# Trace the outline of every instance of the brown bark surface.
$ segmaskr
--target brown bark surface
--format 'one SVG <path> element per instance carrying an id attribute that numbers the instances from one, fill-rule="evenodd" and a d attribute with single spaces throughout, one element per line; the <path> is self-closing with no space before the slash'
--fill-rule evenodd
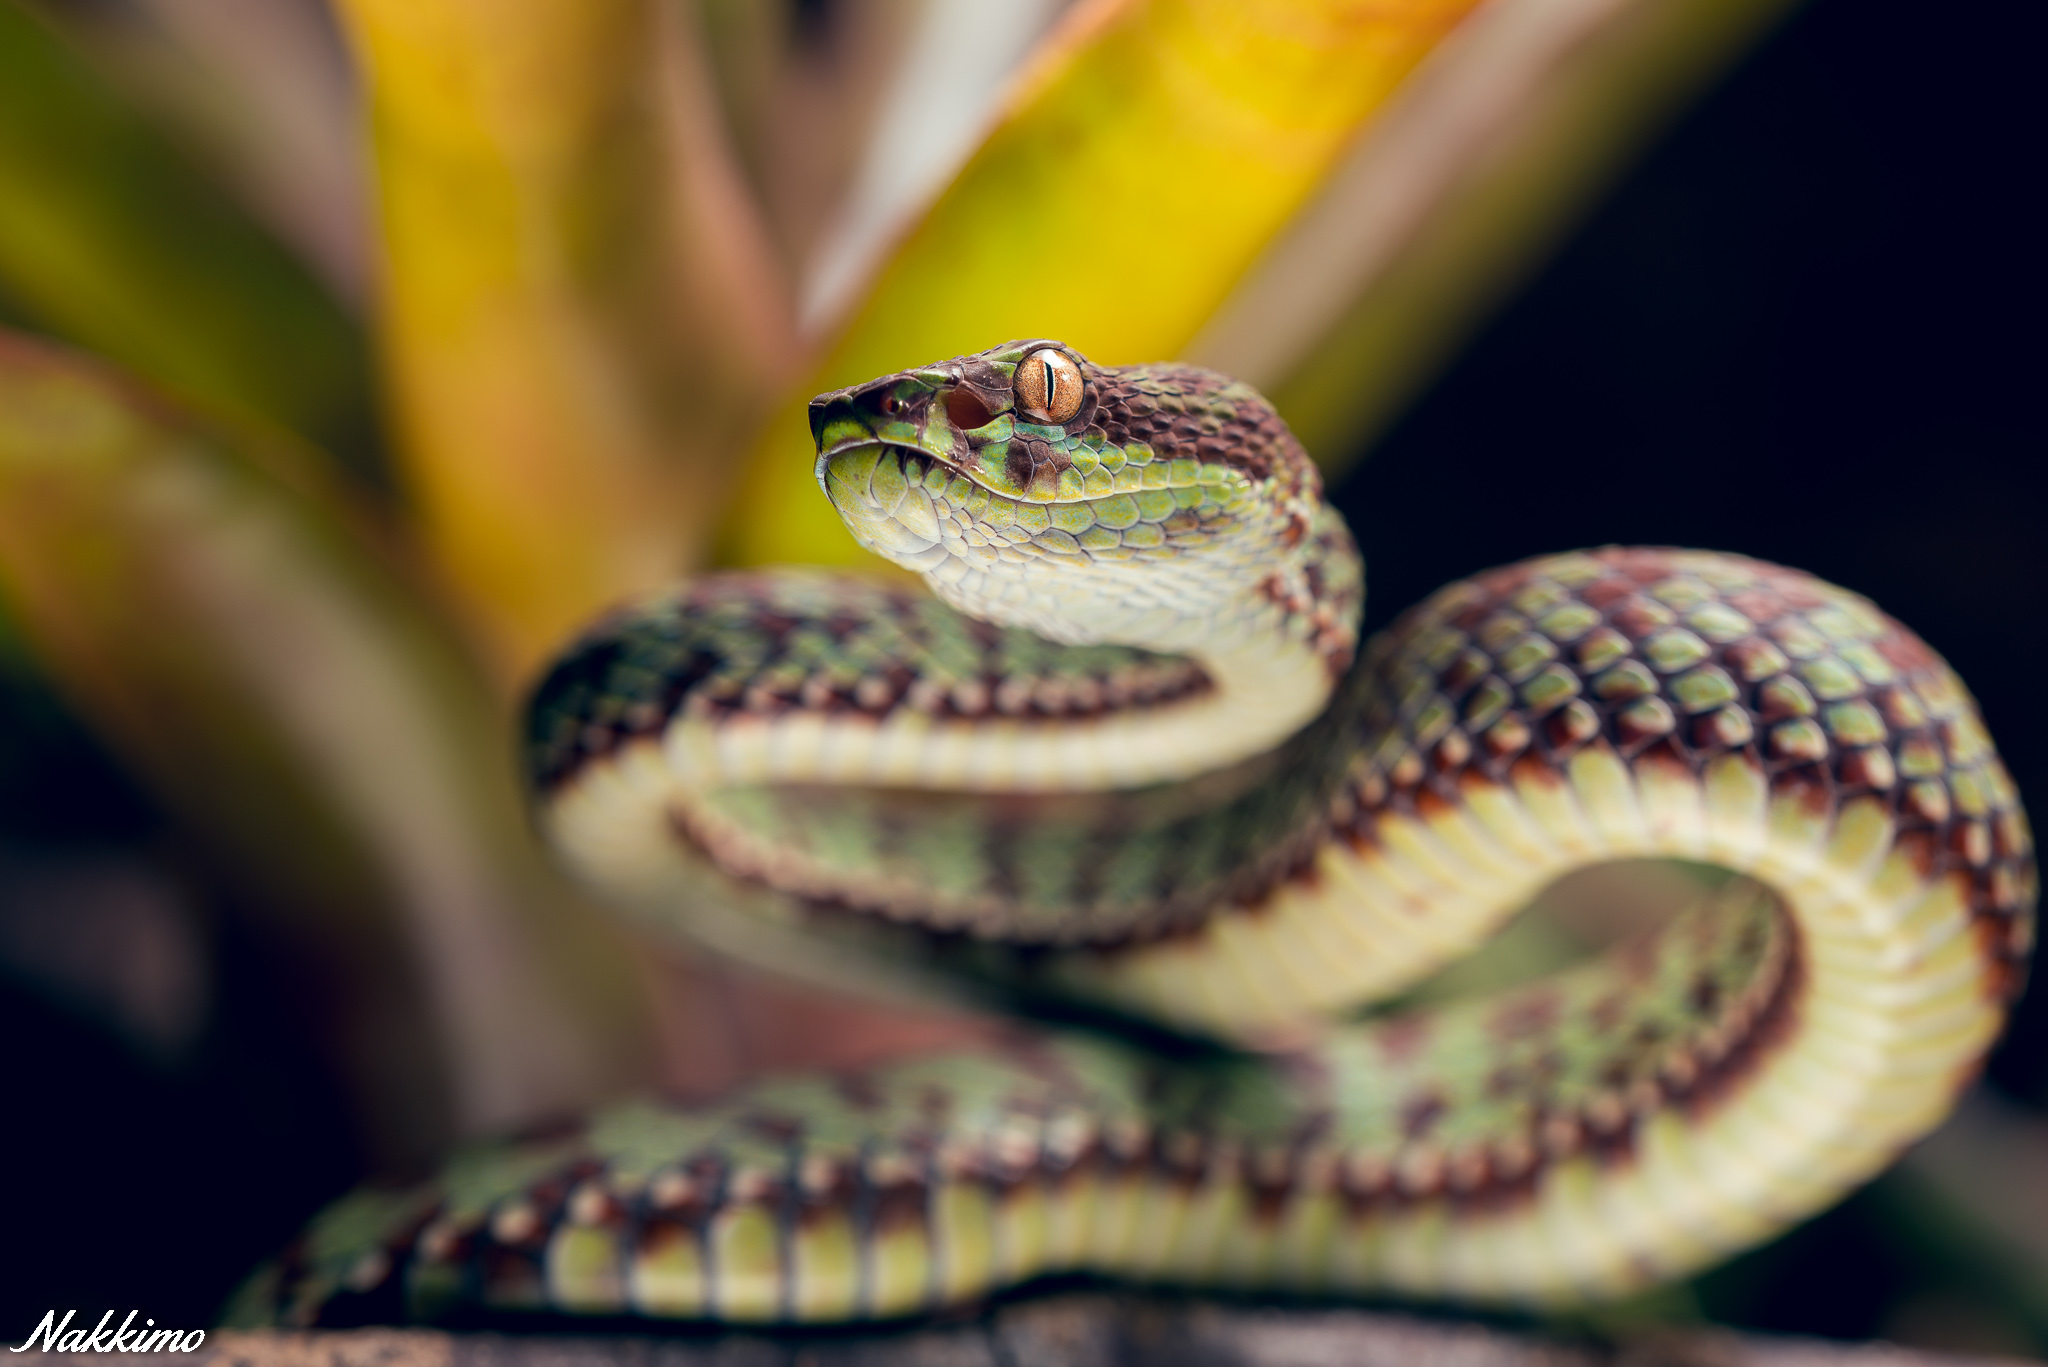
<path id="1" fill-rule="evenodd" d="M 168 1359 L 195 1367 L 1405 1367 L 1968 1367 L 2020 1361 L 1926 1353 L 1882 1343 L 1852 1344 L 1752 1336 L 1717 1330 L 1660 1331 L 1615 1342 L 1571 1341 L 1508 1333 L 1471 1324 L 1351 1310 L 1264 1310 L 1107 1295 L 1073 1294 L 1007 1306 L 972 1320 L 935 1326 L 781 1337 L 755 1333 L 683 1333 L 666 1337 L 470 1334 L 384 1329 L 306 1333 L 212 1332 L 198 1351 Z M 13 1359 L 24 1367 L 118 1367 L 132 1356 L 33 1353 Z"/>

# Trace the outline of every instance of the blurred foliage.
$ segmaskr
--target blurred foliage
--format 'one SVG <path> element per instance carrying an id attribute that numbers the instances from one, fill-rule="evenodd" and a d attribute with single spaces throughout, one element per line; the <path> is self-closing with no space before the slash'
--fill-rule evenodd
<path id="1" fill-rule="evenodd" d="M 187 152 L 206 137 L 284 124 L 291 83 L 198 0 L 0 0 L 0 313 L 134 372 L 28 339 L 0 342 L 0 706 L 0 772 L 81 769 L 30 670 L 38 670 L 205 855 L 205 866 L 274 945 L 373 1155 L 418 1157 L 454 1131 L 531 1120 L 658 1068 L 635 956 L 547 872 L 517 809 L 508 702 L 565 635 L 603 606 L 714 561 L 853 561 L 853 546 L 814 489 L 802 406 L 816 390 L 1021 335 L 1057 335 L 1108 363 L 1186 354 L 1266 386 L 1331 468 L 1363 445 L 1671 108 L 1702 86 L 1788 0 L 1086 0 L 1035 6 L 1050 31 L 1011 81 L 942 82 L 903 54 L 956 52 L 960 7 L 937 0 L 775 4 L 728 0 L 341 0 L 275 0 L 346 38 L 368 124 L 280 136 L 253 184 Z M 1919 1172 L 1829 1218 L 1982 1247 L 1983 1195 Z M 1714 1315 L 1769 1279 L 1795 1238 L 1635 1312 Z M 876 140 L 892 108 L 958 127 L 966 159 Z M 382 364 L 376 391 L 365 338 L 321 282 L 376 278 L 365 320 Z M 306 156 L 298 188 L 290 148 L 352 146 L 366 142 L 373 188 L 335 184 L 348 158 Z M 308 208 L 375 202 L 375 227 L 328 233 Z M 221 99 L 198 141 L 166 88 Z M 2039 1327 L 2039 1285 L 2007 1277 L 2016 1323 Z M 938 157 L 893 181 L 870 170 Z"/>
<path id="2" fill-rule="evenodd" d="M 1663 123 L 1661 116 L 1693 94 L 1784 8 L 1777 0 L 1675 0 L 1616 13 L 1601 4 L 1479 14 L 1403 115 L 1413 136 L 1360 147 L 1263 259 L 1249 288 L 1241 287 L 1187 348 L 1189 358 L 1259 384 L 1329 475 L 1339 473 L 1391 422 L 1485 310 L 1574 219 L 1574 210 Z"/>
<path id="3" fill-rule="evenodd" d="M 619 971 L 591 963 L 607 941 L 564 919 L 567 902 L 537 861 L 515 804 L 508 755 L 487 690 L 425 598 L 380 550 L 374 529 L 289 442 L 191 419 L 93 365 L 26 341 L 0 338 L 0 582 L 9 615 L 50 672 L 152 788 L 202 835 L 239 880 L 313 945 L 329 979 L 330 1019 L 378 1152 L 420 1158 L 461 1128 L 510 1123 L 577 1099 L 611 1049 L 568 1023 L 559 998 L 580 987 L 590 1023 L 613 1015 Z M 516 937 L 551 938 L 556 952 L 540 956 Z"/>
<path id="4" fill-rule="evenodd" d="M 700 564 L 731 451 L 749 436 L 793 343 L 764 249 L 718 135 L 690 27 L 656 0 L 501 0 L 432 4 L 403 0 L 342 0 L 339 9 L 368 72 L 387 278 L 380 320 L 402 457 L 423 530 L 508 672 L 524 675 L 596 608 Z"/>
<path id="5" fill-rule="evenodd" d="M 1406 0 L 1365 9 L 1341 0 L 1270 6 L 1193 2 L 1091 6 L 1035 56 L 990 135 L 884 264 L 821 360 L 778 408 L 751 457 L 750 478 L 728 530 L 727 552 L 738 561 L 867 561 L 812 486 L 804 405 L 815 392 L 1018 336 L 1056 336 L 1103 363 L 1122 364 L 1179 353 L 1264 245 L 1308 198 L 1366 120 L 1471 7 L 1471 0 Z"/>
<path id="6" fill-rule="evenodd" d="M 267 418 L 305 433 L 366 474 L 373 469 L 368 361 L 360 333 L 305 267 L 191 165 L 39 17 L 12 0 L 0 0 L 0 292 L 22 316 L 222 410 Z"/>

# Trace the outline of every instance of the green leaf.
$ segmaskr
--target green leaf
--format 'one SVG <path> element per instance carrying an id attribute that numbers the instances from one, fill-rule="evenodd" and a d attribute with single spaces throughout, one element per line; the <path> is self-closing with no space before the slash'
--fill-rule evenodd
<path id="1" fill-rule="evenodd" d="M 230 413 L 264 417 L 329 445 L 367 472 L 373 443 L 366 353 L 357 329 L 312 276 L 118 98 L 56 32 L 14 0 L 0 0 L 0 289 L 15 314 L 56 335 L 93 348 L 166 385 Z"/>
<path id="2" fill-rule="evenodd" d="M 334 1040 L 386 1155 L 427 1152 L 450 1123 L 465 1130 L 532 1119 L 616 1083 L 637 1056 L 632 973 L 603 924 L 581 914 L 539 859 L 516 798 L 503 713 L 418 592 L 374 547 L 372 527 L 319 481 L 307 452 L 243 430 L 202 422 L 83 359 L 0 332 L 0 605 L 83 718 L 216 851 L 221 866 L 296 937 L 338 1001 Z"/>

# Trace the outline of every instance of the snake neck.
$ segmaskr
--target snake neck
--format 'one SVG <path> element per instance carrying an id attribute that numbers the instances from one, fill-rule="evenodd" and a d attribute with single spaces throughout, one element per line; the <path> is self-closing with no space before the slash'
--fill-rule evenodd
<path id="1" fill-rule="evenodd" d="M 1192 777 L 1271 751 L 1322 712 L 1353 656 L 1363 599 L 1363 566 L 1342 516 L 1317 499 L 1303 516 L 1310 533 L 1290 532 L 1281 518 L 1240 533 L 1242 542 L 1255 542 L 1265 569 L 1251 574 L 1234 554 L 1141 563 L 1113 589 L 1105 588 L 1100 563 L 1047 554 L 993 571 L 972 541 L 970 516 L 949 517 L 922 577 L 941 600 L 979 620 L 1026 629 L 1053 642 L 1076 646 L 1111 644 L 1187 660 L 1199 669 L 1202 686 L 1177 699 L 1112 707 L 1085 721 L 1030 725 L 1031 743 L 1060 751 L 1062 734 L 1083 745 L 1115 737 L 1095 763 L 1050 770 L 1031 786 L 1041 789 L 1127 787 Z"/>
<path id="2" fill-rule="evenodd" d="M 1326 707 L 1335 664 L 1317 637 L 1271 603 L 1209 649 L 1172 654 L 1114 646 L 1062 645 L 1020 628 L 996 629 L 920 594 L 860 578 L 783 570 L 712 576 L 637 607 L 565 658 L 534 698 L 532 762 L 537 783 L 550 792 L 604 785 L 620 749 L 651 744 L 691 805 L 717 790 L 784 783 L 1007 794 L 1081 793 L 1171 783 L 1269 752 Z M 1311 580 L 1323 593 L 1316 611 L 1351 628 L 1362 592 L 1358 560 L 1333 513 Z"/>

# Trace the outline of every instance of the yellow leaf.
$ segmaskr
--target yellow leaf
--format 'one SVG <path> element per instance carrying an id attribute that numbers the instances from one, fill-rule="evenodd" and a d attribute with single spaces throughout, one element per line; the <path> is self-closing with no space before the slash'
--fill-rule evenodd
<path id="1" fill-rule="evenodd" d="M 693 567 L 724 493 L 734 450 L 749 436 L 788 351 L 787 311 L 712 126 L 716 116 L 673 8 L 643 0 L 344 0 L 339 9 L 369 79 L 387 271 L 382 329 L 405 473 L 427 535 L 508 676 L 523 674 L 600 607 Z"/>
<path id="2" fill-rule="evenodd" d="M 1187 344 L 1250 263 L 1321 182 L 1367 120 L 1471 6 L 1472 0 L 1274 0 L 1110 0 L 1080 6 L 1029 67 L 989 138 L 882 267 L 872 288 L 804 384 L 786 398 L 754 450 L 722 551 L 733 561 L 866 561 L 815 488 L 804 404 L 814 392 L 1018 337 L 1055 336 L 1103 363 L 1126 363 L 1175 355 Z"/>

